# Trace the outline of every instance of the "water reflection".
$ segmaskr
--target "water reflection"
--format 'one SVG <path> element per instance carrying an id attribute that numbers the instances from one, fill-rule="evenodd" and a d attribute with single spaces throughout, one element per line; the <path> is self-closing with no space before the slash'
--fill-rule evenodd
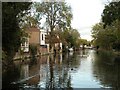
<path id="1" fill-rule="evenodd" d="M 4 86 L 9 84 L 9 87 L 14 87 L 16 84 L 19 90 L 26 88 L 43 88 L 47 90 L 49 90 L 57 88 L 61 89 L 64 88 L 68 88 L 66 89 L 71 90 L 74 88 L 105 88 L 112 87 L 116 89 L 120 87 L 120 82 L 119 84 L 120 79 L 120 75 L 119 71 L 120 67 L 119 63 L 114 62 L 114 56 L 108 54 L 102 53 L 99 52 L 98 54 L 93 50 L 82 50 L 80 51 L 75 53 L 69 52 L 71 53 L 67 53 L 52 55 L 54 54 L 37 57 L 36 59 L 30 59 L 22 61 L 15 61 L 14 64 L 15 64 L 13 68 L 7 73 L 3 75 Z M 16 70 L 15 68 L 16 66 Z"/>
<path id="2" fill-rule="evenodd" d="M 11 64 L 11 66 L 3 73 L 2 74 L 2 89 L 8 89 L 9 88 L 18 90 L 19 89 L 17 83 L 16 85 L 12 85 L 11 82 L 16 81 L 17 81 L 20 76 L 20 71 L 19 67 L 16 67 L 15 64 Z"/>
<path id="3" fill-rule="evenodd" d="M 70 80 L 70 76 L 68 74 L 68 68 L 63 64 L 62 59 L 62 54 L 58 55 L 57 55 L 54 57 L 53 55 L 49 56 L 48 62 L 46 67 L 42 67 L 43 71 L 44 69 L 48 70 L 45 75 L 47 75 L 43 78 L 44 79 L 40 81 L 38 85 L 40 88 L 47 88 L 45 89 L 50 90 L 54 88 L 69 88 L 70 86 L 70 82 L 69 84 Z"/>
<path id="4" fill-rule="evenodd" d="M 120 88 L 120 63 L 116 62 L 118 63 L 114 62 L 114 60 L 115 58 L 109 53 L 110 54 L 108 58 L 107 56 L 105 59 L 105 53 L 101 53 L 97 54 L 95 52 L 94 58 L 95 58 L 93 66 L 93 72 L 97 80 L 99 80 L 99 81 L 103 86 L 101 87 L 109 87 L 114 89 L 115 90 L 119 90 Z"/>
<path id="5" fill-rule="evenodd" d="M 20 75 L 21 73 L 20 77 L 21 75 L 21 79 L 29 77 L 29 67 L 27 63 L 26 65 L 22 65 Z"/>

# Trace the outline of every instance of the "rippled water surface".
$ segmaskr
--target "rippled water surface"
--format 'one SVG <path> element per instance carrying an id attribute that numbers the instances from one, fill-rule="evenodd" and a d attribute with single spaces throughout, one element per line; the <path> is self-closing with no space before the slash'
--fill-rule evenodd
<path id="1" fill-rule="evenodd" d="M 74 53 L 73 52 L 67 53 L 65 55 L 65 53 L 53 55 L 47 55 L 39 57 L 32 59 L 15 61 L 14 64 L 16 65 L 6 73 L 3 76 L 3 87 L 13 87 L 19 90 L 31 88 L 31 89 L 36 88 L 52 89 L 55 88 L 69 88 L 70 90 L 74 88 L 112 88 L 119 89 L 120 87 L 120 62 L 116 62 L 114 61 L 114 57 L 108 53 L 102 52 L 97 53 L 96 51 L 92 50 L 84 50 Z"/>

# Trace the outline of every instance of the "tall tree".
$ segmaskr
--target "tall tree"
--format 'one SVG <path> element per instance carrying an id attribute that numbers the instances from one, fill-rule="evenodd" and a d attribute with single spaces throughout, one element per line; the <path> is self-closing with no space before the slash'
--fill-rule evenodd
<path id="1" fill-rule="evenodd" d="M 28 10 L 31 3 L 29 2 L 18 2 L 20 3 L 16 2 L 3 2 L 2 5 L 2 49 L 7 55 L 7 56 L 12 58 L 13 57 L 15 53 L 18 49 L 20 47 L 21 39 L 21 33 L 19 25 L 20 20 L 21 20 L 18 16 L 20 13 L 22 17 L 23 16 L 26 14 L 25 11 L 26 10 Z"/>
<path id="2" fill-rule="evenodd" d="M 70 27 L 72 16 L 71 7 L 69 6 L 64 2 L 43 2 L 38 4 L 37 2 L 35 5 L 37 9 L 37 11 L 39 14 L 39 18 L 45 18 L 45 22 L 46 24 L 49 28 L 50 32 L 50 36 L 52 37 L 55 36 L 51 33 L 56 29 L 54 28 L 58 27 L 63 30 L 65 28 Z M 52 41 L 51 43 L 51 39 L 49 43 L 50 43 L 51 46 Z"/>
<path id="3" fill-rule="evenodd" d="M 103 28 L 104 23 L 103 25 L 103 23 L 99 23 L 94 26 L 92 30 L 92 35 L 94 39 L 93 40 L 95 43 L 94 44 L 101 47 L 101 48 L 108 49 L 112 49 L 115 44 L 116 46 L 115 41 L 118 45 L 119 38 L 117 37 L 120 37 L 120 36 L 117 29 L 119 28 L 117 28 L 118 26 L 118 22 L 114 22 L 110 25 L 112 26 L 106 26 L 106 28 Z"/>
<path id="4" fill-rule="evenodd" d="M 120 1 L 118 2 L 112 2 L 105 6 L 105 9 L 103 10 L 102 19 L 103 24 L 104 22 L 104 27 L 107 25 L 111 25 L 113 21 L 114 22 L 116 20 L 120 20 Z"/>

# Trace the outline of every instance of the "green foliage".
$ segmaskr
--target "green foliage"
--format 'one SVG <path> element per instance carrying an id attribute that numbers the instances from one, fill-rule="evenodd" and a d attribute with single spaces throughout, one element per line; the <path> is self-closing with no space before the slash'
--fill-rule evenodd
<path id="1" fill-rule="evenodd" d="M 80 39 L 80 44 L 83 45 L 88 45 L 88 41 L 85 39 Z"/>
<path id="2" fill-rule="evenodd" d="M 103 24 L 102 23 L 96 24 L 93 28 L 93 30 L 92 35 L 94 39 L 94 44 L 95 42 L 96 46 L 99 46 L 105 49 L 106 48 L 110 48 L 110 44 L 113 42 L 109 42 L 112 40 L 108 38 L 111 38 L 111 35 L 109 35 L 113 33 L 110 33 L 110 30 L 107 30 L 103 28 Z M 112 32 L 112 31 L 111 30 L 111 32 Z"/>
<path id="3" fill-rule="evenodd" d="M 2 5 L 2 50 L 6 52 L 7 56 L 11 57 L 11 58 L 13 57 L 15 53 L 18 49 L 20 47 L 21 41 L 21 32 L 19 27 L 19 23 L 21 19 L 17 16 L 19 15 L 20 13 L 22 17 L 23 16 L 26 14 L 22 11 L 28 10 L 29 9 L 29 5 L 32 3 L 26 2 L 18 2 L 20 3 L 16 2 L 3 2 Z"/>
<path id="4" fill-rule="evenodd" d="M 30 53 L 33 59 L 37 53 L 37 45 L 32 44 L 28 47 L 30 47 Z"/>
<path id="5" fill-rule="evenodd" d="M 41 3 L 35 3 L 36 10 L 38 14 L 38 17 L 39 19 L 44 18 L 45 20 L 45 25 L 46 25 L 48 30 L 50 30 L 50 37 L 48 41 L 50 45 L 50 47 L 53 47 L 53 43 L 51 39 L 52 38 L 54 37 L 54 30 L 56 30 L 56 28 L 59 30 L 63 31 L 64 30 L 69 27 L 71 27 L 71 24 L 70 26 L 72 17 L 71 7 L 69 6 L 64 2 L 43 2 Z"/>
<path id="6" fill-rule="evenodd" d="M 3 50 L 2 52 L 2 60 L 5 60 L 7 56 L 5 52 Z"/>
<path id="7" fill-rule="evenodd" d="M 80 39 L 80 35 L 78 31 L 75 29 L 67 29 L 63 31 L 62 34 L 62 36 L 63 40 L 62 38 L 63 45 L 70 47 L 69 48 L 73 47 L 74 48 L 79 48 L 80 44 L 79 39 Z"/>
<path id="8" fill-rule="evenodd" d="M 94 26 L 93 25 L 92 35 L 94 39 L 93 38 L 94 44 L 94 45 L 99 46 L 102 48 L 107 49 L 113 49 L 120 50 L 120 25 L 119 27 L 120 21 L 118 20 L 114 21 L 111 25 L 112 26 L 106 26 L 106 27 L 105 29 L 103 23 L 99 23 Z"/>
<path id="9" fill-rule="evenodd" d="M 40 18 L 40 19 L 44 17 L 46 20 L 46 24 L 52 32 L 56 26 L 59 26 L 60 28 L 69 27 L 71 23 L 72 16 L 71 7 L 69 6 L 64 2 L 43 2 L 41 3 L 36 3 L 35 5 L 36 9 L 39 14 L 37 15 L 39 15 L 38 18 Z"/>
<path id="10" fill-rule="evenodd" d="M 113 48 L 120 51 L 120 20 L 117 20 L 112 23 L 112 27 L 113 33 L 115 38 L 112 46 Z"/>
<path id="11" fill-rule="evenodd" d="M 70 28 L 72 29 L 68 28 L 67 27 L 64 31 L 60 30 L 58 30 L 58 29 L 54 31 L 54 36 L 55 34 L 59 36 L 59 38 L 63 45 L 63 49 L 67 48 L 65 47 L 68 46 L 68 48 L 72 48 L 71 47 L 75 48 L 79 48 L 80 44 L 80 39 L 79 41 L 80 37 L 80 32 L 79 34 L 78 30 L 74 29 Z"/>
<path id="12" fill-rule="evenodd" d="M 105 26 L 107 25 L 111 25 L 112 23 L 113 22 L 118 19 L 119 21 L 120 19 L 120 1 L 118 2 L 112 2 L 108 5 L 106 5 L 102 15 L 102 20 Z"/>
<path id="13" fill-rule="evenodd" d="M 104 46 L 106 49 L 108 45 L 109 49 L 111 47 L 117 50 L 120 50 L 120 25 L 119 27 L 120 23 L 120 1 L 117 2 L 112 2 L 105 6 L 105 8 L 103 12 L 102 17 L 103 26 L 101 26 L 102 30 L 97 30 L 99 31 L 99 35 L 94 33 L 92 34 L 98 37 L 97 38 L 95 41 L 98 43 L 99 43 L 100 46 Z M 93 31 L 95 32 L 95 28 L 92 29 L 94 29 Z M 94 39 L 96 38 L 94 37 L 93 37 Z"/>

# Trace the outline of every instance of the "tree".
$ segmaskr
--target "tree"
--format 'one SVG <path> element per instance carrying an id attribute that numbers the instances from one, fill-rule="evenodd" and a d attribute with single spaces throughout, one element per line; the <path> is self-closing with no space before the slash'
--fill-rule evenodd
<path id="1" fill-rule="evenodd" d="M 102 19 L 103 24 L 104 22 L 104 27 L 107 25 L 111 25 L 113 21 L 114 22 L 116 20 L 120 20 L 120 1 L 118 2 L 112 2 L 105 6 L 105 9 L 103 10 Z"/>
<path id="2" fill-rule="evenodd" d="M 113 43 L 112 47 L 117 50 L 120 50 L 120 20 L 115 20 L 112 24 L 111 29 L 113 30 L 115 39 Z"/>
<path id="3" fill-rule="evenodd" d="M 74 47 L 72 48 L 76 49 L 74 48 L 79 48 L 80 44 L 79 40 L 80 38 L 80 33 L 75 29 L 74 29 L 70 28 L 72 29 L 67 29 L 63 31 L 61 35 L 63 36 L 61 36 L 62 38 L 62 42 L 64 46 L 68 46 L 68 48 Z"/>
<path id="4" fill-rule="evenodd" d="M 3 2 L 2 5 L 2 49 L 6 54 L 8 58 L 9 56 L 10 61 L 12 59 L 15 53 L 18 49 L 20 47 L 21 41 L 21 31 L 19 26 L 19 22 L 22 20 L 18 17 L 20 13 L 22 17 L 23 16 L 27 13 L 24 12 L 30 8 L 28 7 L 32 4 L 29 2 L 18 2 L 20 3 L 16 2 Z"/>
<path id="5" fill-rule="evenodd" d="M 107 49 L 111 49 L 120 50 L 120 25 L 119 27 L 120 21 L 120 1 L 116 2 L 111 2 L 107 5 L 106 5 L 104 10 L 103 11 L 102 18 L 102 22 L 99 23 L 94 26 L 92 32 L 92 37 L 94 38 L 93 41 L 96 46 L 98 45 L 102 48 Z"/>
<path id="6" fill-rule="evenodd" d="M 36 3 L 35 5 L 36 9 L 39 14 L 39 18 L 42 19 L 40 18 L 45 18 L 45 22 L 48 27 L 48 28 L 50 31 L 50 36 L 53 37 L 54 35 L 53 36 L 53 31 L 54 31 L 56 27 L 60 27 L 58 28 L 62 30 L 69 27 L 70 27 L 72 16 L 71 7 L 69 6 L 64 2 L 43 2 L 41 3 Z M 49 39 L 50 47 L 52 42 L 51 40 L 50 40 Z"/>
<path id="7" fill-rule="evenodd" d="M 71 42 L 71 47 L 78 48 L 79 48 L 80 44 L 79 46 L 80 42 L 79 44 L 80 34 L 76 29 L 75 29 L 72 29 L 70 33 L 71 37 L 70 44 Z"/>
<path id="8" fill-rule="evenodd" d="M 84 48 L 85 47 L 83 46 L 88 45 L 88 41 L 85 39 L 79 39 L 80 45 L 82 45 L 83 50 Z"/>
<path id="9" fill-rule="evenodd" d="M 118 25 L 119 27 L 118 21 L 116 21 L 112 23 L 111 26 L 108 26 L 107 24 L 106 28 L 103 28 L 103 23 L 99 23 L 94 26 L 92 30 L 92 35 L 94 39 L 93 38 L 94 43 L 96 46 L 100 46 L 102 48 L 107 49 L 111 49 L 116 48 L 113 46 L 117 46 L 115 47 L 118 48 L 120 41 L 120 36 L 118 28 L 119 29 Z"/>
<path id="10" fill-rule="evenodd" d="M 95 24 L 92 28 L 92 33 L 93 41 L 92 39 L 93 45 L 97 46 L 98 44 L 99 46 L 98 41 L 98 36 L 100 31 L 103 30 L 103 23 L 99 23 Z"/>

